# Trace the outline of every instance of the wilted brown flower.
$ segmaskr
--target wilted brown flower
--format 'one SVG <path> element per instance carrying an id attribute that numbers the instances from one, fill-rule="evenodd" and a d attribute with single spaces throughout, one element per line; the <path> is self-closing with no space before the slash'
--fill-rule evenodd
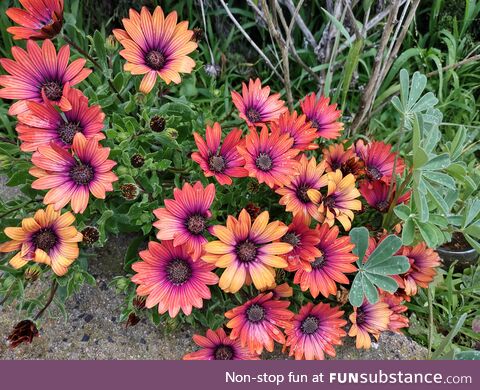
<path id="1" fill-rule="evenodd" d="M 193 28 L 193 34 L 191 40 L 191 41 L 199 43 L 204 37 L 204 30 L 198 27 L 194 27 L 196 28 Z"/>
<path id="2" fill-rule="evenodd" d="M 11 334 L 7 338 L 10 347 L 15 348 L 19 345 L 23 343 L 31 343 L 34 337 L 38 337 L 39 333 L 36 326 L 34 322 L 30 320 L 22 320 L 15 326 Z"/>
<path id="3" fill-rule="evenodd" d="M 136 184 L 131 183 L 127 183 L 120 186 L 121 196 L 127 200 L 134 200 L 138 197 L 139 193 L 140 193 L 139 188 Z"/>
<path id="4" fill-rule="evenodd" d="M 151 129 L 155 132 L 160 132 L 164 131 L 166 124 L 166 119 L 160 116 L 156 115 L 152 117 L 150 121 L 150 125 Z"/>
<path id="5" fill-rule="evenodd" d="M 260 207 L 253 203 L 248 203 L 245 207 L 245 209 L 250 215 L 252 219 L 255 219 L 260 213 Z"/>
<path id="6" fill-rule="evenodd" d="M 136 154 L 131 157 L 131 163 L 132 167 L 137 168 L 139 168 L 143 166 L 145 162 L 145 160 L 143 156 L 139 154 Z"/>
<path id="7" fill-rule="evenodd" d="M 94 227 L 90 226 L 89 226 L 80 231 L 83 236 L 83 243 L 87 245 L 91 245 L 98 241 L 100 236 L 98 229 Z"/>
<path id="8" fill-rule="evenodd" d="M 130 313 L 126 322 L 125 328 L 127 328 L 130 326 L 134 326 L 140 322 L 140 318 L 133 312 L 131 313 Z"/>

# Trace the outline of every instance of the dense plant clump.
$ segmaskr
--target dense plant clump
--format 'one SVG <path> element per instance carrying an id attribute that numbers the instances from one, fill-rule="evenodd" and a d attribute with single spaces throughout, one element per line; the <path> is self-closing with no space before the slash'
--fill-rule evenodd
<path id="1" fill-rule="evenodd" d="M 395 119 L 387 137 L 365 136 L 356 131 L 364 123 L 367 109 L 351 123 L 344 123 L 338 94 L 324 87 L 322 92 L 294 93 L 287 74 L 283 76 L 287 102 L 259 77 L 246 77 L 234 87 L 217 85 L 215 62 L 201 67 L 196 49 L 213 50 L 200 28 L 189 29 L 188 21 L 180 21 L 176 10 L 166 14 L 161 7 L 132 9 L 108 38 L 99 31 L 83 41 L 70 13 L 65 13 L 63 0 L 32 0 L 5 12 L 17 25 L 6 29 L 19 43 L 11 48 L 11 58 L 0 59 L 5 74 L 0 77 L 0 98 L 11 100 L 8 111 L 15 121 L 0 140 L 0 166 L 8 177 L 8 186 L 21 186 L 18 199 L 0 202 L 3 233 L 0 252 L 9 254 L 0 259 L 0 303 L 13 302 L 28 318 L 16 325 L 8 339 L 13 348 L 38 336 L 37 323 L 54 302 L 64 312 L 64 302 L 85 283 L 96 284 L 88 269 L 88 261 L 99 261 L 91 247 L 103 245 L 112 234 L 129 233 L 130 244 L 125 255 L 125 275 L 116 277 L 112 285 L 126 297 L 121 319 L 133 327 L 143 315 L 157 325 L 172 327 L 188 324 L 206 329 L 192 339 L 201 349 L 184 355 L 187 360 L 254 360 L 278 346 L 295 359 L 323 359 L 336 354 L 335 349 L 347 337 L 355 338 L 356 347 L 368 349 L 386 331 L 401 332 L 411 325 L 408 309 L 417 310 L 426 295 L 431 302 L 431 287 L 444 275 L 436 248 L 461 233 L 467 243 L 480 252 L 480 202 L 475 176 L 467 175 L 474 167 L 462 160 L 462 153 L 468 146 L 468 133 L 462 126 L 450 142 L 442 143 L 442 111 L 434 94 L 426 90 L 427 77 L 401 69 L 398 92 L 387 109 Z M 52 286 L 33 299 L 25 297 L 25 288 L 42 278 Z"/>

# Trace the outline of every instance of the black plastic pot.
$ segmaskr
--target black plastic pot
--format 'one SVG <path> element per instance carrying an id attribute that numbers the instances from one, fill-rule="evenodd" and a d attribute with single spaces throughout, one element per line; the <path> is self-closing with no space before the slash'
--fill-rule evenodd
<path id="1" fill-rule="evenodd" d="M 456 261 L 455 268 L 461 270 L 462 270 L 478 263 L 479 255 L 475 249 L 470 249 L 462 251 L 457 251 L 440 247 L 439 246 L 436 250 L 443 262 L 444 268 L 448 269 L 453 262 Z"/>

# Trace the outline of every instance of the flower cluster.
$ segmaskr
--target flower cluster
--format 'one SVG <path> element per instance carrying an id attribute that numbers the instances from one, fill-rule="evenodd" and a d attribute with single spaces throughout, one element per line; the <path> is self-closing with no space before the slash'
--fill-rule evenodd
<path id="1" fill-rule="evenodd" d="M 105 115 L 99 105 L 90 105 L 87 97 L 79 90 L 73 88 L 88 77 L 92 70 L 85 68 L 86 59 L 80 58 L 70 62 L 70 45 L 64 45 L 57 49 L 51 40 L 61 31 L 63 18 L 63 0 L 38 0 L 21 2 L 26 9 L 10 8 L 6 14 L 20 25 L 7 29 L 17 39 L 27 39 L 25 50 L 18 46 L 12 48 L 13 59 L 1 58 L 0 64 L 8 74 L 0 77 L 0 98 L 17 100 L 10 106 L 9 114 L 17 116 L 17 131 L 22 151 L 32 153 L 30 174 L 36 178 L 31 187 L 37 190 L 49 190 L 42 200 L 49 207 L 37 211 L 34 216 L 24 219 L 20 228 L 6 228 L 5 233 L 12 241 L 0 245 L 0 252 L 18 251 L 10 261 L 11 266 L 18 269 L 31 262 L 49 265 L 54 273 L 61 276 L 66 274 L 70 265 L 76 260 L 79 254 L 78 244 L 83 237 L 74 226 L 75 216 L 69 211 L 62 213 L 62 208 L 70 204 L 73 213 L 83 213 L 88 205 L 90 195 L 105 200 L 106 192 L 114 190 L 112 184 L 118 179 L 111 170 L 117 164 L 109 158 L 110 149 L 102 146 L 99 141 L 105 138 L 103 131 Z M 40 45 L 33 40 L 44 40 Z"/>
<path id="2" fill-rule="evenodd" d="M 335 356 L 335 348 L 347 336 L 345 310 L 324 302 L 313 303 L 320 296 L 329 300 L 350 284 L 352 275 L 357 271 L 354 245 L 345 233 L 351 229 L 356 213 L 363 212 L 365 203 L 381 213 L 387 212 L 392 202 L 399 203 L 408 201 L 409 193 L 395 194 L 395 175 L 402 175 L 406 167 L 403 160 L 391 151 L 391 146 L 381 142 L 338 142 L 321 149 L 320 145 L 340 137 L 343 125 L 339 120 L 341 113 L 326 97 L 309 94 L 300 103 L 301 113 L 289 111 L 277 94 L 273 94 L 257 78 L 242 86 L 242 95 L 232 90 L 232 100 L 247 128 L 236 127 L 226 132 L 218 122 L 206 126 L 204 138 L 198 131 L 193 134 L 197 150 L 190 156 L 200 167 L 206 178 L 212 178 L 221 186 L 233 185 L 235 179 L 252 180 L 269 189 L 286 212 L 283 220 L 272 219 L 271 214 L 250 203 L 236 215 L 226 215 L 222 223 L 216 223 L 213 215 L 220 215 L 215 208 L 216 190 L 214 184 L 186 183 L 173 191 L 173 199 L 164 199 L 164 206 L 154 211 L 160 243 L 150 242 L 148 250 L 140 252 L 141 261 L 133 264 L 134 275 L 131 280 L 137 284 L 136 295 L 146 297 L 146 308 L 156 306 L 160 314 L 167 312 L 174 318 L 181 310 L 186 316 L 192 313 L 192 307 L 202 308 L 216 284 L 226 294 L 235 294 L 245 299 L 243 304 L 228 309 L 225 313 L 225 329 L 208 330 L 206 336 L 196 335 L 194 340 L 202 349 L 186 355 L 184 359 L 258 359 L 264 350 L 272 352 L 276 342 L 297 359 L 324 359 L 325 355 Z M 408 325 L 403 301 L 416 291 L 416 286 L 425 287 L 432 280 L 437 262 L 428 255 L 435 252 L 422 252 L 427 258 L 415 257 L 419 248 L 402 248 L 402 253 L 410 257 L 412 266 L 406 274 L 397 276 L 400 291 L 394 295 L 381 290 L 381 300 L 373 305 L 366 300 L 362 306 L 353 308 L 348 335 L 357 339 L 357 348 L 370 348 L 372 337 L 377 340 L 381 332 L 388 330 L 397 332 Z M 293 298 L 292 285 L 303 292 L 308 303 L 298 308 Z M 277 285 L 281 274 L 287 282 Z M 373 239 L 370 253 L 377 244 Z"/>

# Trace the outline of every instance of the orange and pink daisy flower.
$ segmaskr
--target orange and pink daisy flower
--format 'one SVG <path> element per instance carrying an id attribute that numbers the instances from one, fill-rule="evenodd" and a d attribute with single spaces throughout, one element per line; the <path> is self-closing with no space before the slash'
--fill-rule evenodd
<path id="1" fill-rule="evenodd" d="M 292 177 L 290 183 L 284 187 L 276 190 L 281 197 L 278 204 L 286 206 L 286 212 L 292 212 L 293 216 L 302 215 L 307 221 L 311 217 L 316 220 L 320 220 L 321 216 L 318 210 L 318 205 L 314 204 L 308 195 L 308 191 L 313 189 L 318 190 L 328 184 L 328 177 L 324 175 L 325 169 L 325 164 L 323 161 L 317 164 L 315 157 L 308 159 L 303 153 L 299 159 L 298 175 Z"/>
<path id="2" fill-rule="evenodd" d="M 209 286 L 218 283 L 218 277 L 211 271 L 215 267 L 200 260 L 194 261 L 190 253 L 185 245 L 174 246 L 172 241 L 165 240 L 160 243 L 150 241 L 147 249 L 138 253 L 143 260 L 133 264 L 132 268 L 136 273 L 131 280 L 138 285 L 136 292 L 140 296 L 147 296 L 145 307 L 151 308 L 158 304 L 159 315 L 168 312 L 173 319 L 181 309 L 185 315 L 190 315 L 193 307 L 202 308 L 204 299 L 211 299 Z"/>
<path id="3" fill-rule="evenodd" d="M 361 139 L 355 145 L 355 149 L 357 154 L 364 163 L 365 167 L 365 174 L 367 179 L 371 181 L 382 180 L 389 183 L 393 175 L 393 170 L 396 153 L 391 151 L 392 146 L 380 141 L 375 141 L 365 145 Z M 395 171 L 396 175 L 402 175 L 405 168 L 405 164 L 402 158 L 398 157 L 396 162 Z"/>
<path id="4" fill-rule="evenodd" d="M 320 235 L 318 229 L 310 229 L 309 222 L 306 222 L 303 215 L 297 214 L 293 219 L 292 223 L 288 227 L 288 231 L 281 239 L 282 242 L 286 242 L 293 246 L 292 251 L 283 256 L 288 262 L 287 271 L 294 271 L 301 267 L 302 268 L 307 271 L 312 271 L 311 263 L 322 255 L 322 252 L 316 247 L 320 241 Z"/>
<path id="5" fill-rule="evenodd" d="M 415 246 L 406 246 L 402 247 L 399 254 L 407 257 L 410 263 L 410 269 L 404 274 L 399 277 L 403 281 L 405 294 L 409 296 L 413 296 L 417 294 L 419 287 L 426 288 L 433 280 L 437 273 L 437 269 L 441 264 L 440 258 L 437 252 L 426 246 L 425 242 L 421 242 Z"/>
<path id="6" fill-rule="evenodd" d="M 289 352 L 289 356 L 294 356 L 296 360 L 325 360 L 325 354 L 334 357 L 336 354 L 334 347 L 342 344 L 342 338 L 347 335 L 343 328 L 348 322 L 341 317 L 345 313 L 337 307 L 332 307 L 328 304 L 322 303 L 315 305 L 311 302 L 300 308 L 300 312 L 293 318 L 293 327 L 285 329 L 287 337 L 285 346 L 290 347 Z"/>
<path id="7" fill-rule="evenodd" d="M 311 126 L 310 122 L 306 120 L 306 115 L 300 115 L 299 117 L 296 111 L 292 113 L 287 111 L 279 116 L 278 122 L 272 122 L 271 126 L 282 134 L 289 134 L 294 140 L 292 148 L 300 150 L 313 150 L 318 148 L 318 145 L 312 142 L 317 138 L 316 133 L 316 129 Z"/>
<path id="8" fill-rule="evenodd" d="M 259 183 L 266 183 L 271 189 L 275 186 L 281 187 L 289 184 L 298 173 L 299 162 L 295 158 L 298 154 L 300 150 L 292 148 L 294 140 L 289 134 L 281 134 L 277 131 L 269 132 L 268 127 L 263 125 L 259 135 L 255 128 L 251 128 L 249 134 L 246 136 L 244 145 L 239 145 L 238 150 L 245 160 L 245 167 L 250 177 L 255 177 Z"/>
<path id="9" fill-rule="evenodd" d="M 195 143 L 200 151 L 192 153 L 192 159 L 199 164 L 203 170 L 206 177 L 214 177 L 222 185 L 231 185 L 232 181 L 231 177 L 235 177 L 239 178 L 248 176 L 248 172 L 243 168 L 245 161 L 243 157 L 238 153 L 237 146 L 241 143 L 242 131 L 236 128 L 230 131 L 224 140 L 221 146 L 222 129 L 219 123 L 215 122 L 213 127 L 207 126 L 205 141 L 198 133 L 194 132 Z"/>
<path id="10" fill-rule="evenodd" d="M 54 210 L 53 206 L 49 205 L 45 210 L 41 209 L 36 212 L 33 217 L 23 219 L 21 227 L 7 227 L 5 230 L 5 235 L 13 240 L 0 245 L 0 252 L 6 252 L 19 251 L 9 262 L 12 267 L 18 269 L 30 262 L 34 262 L 50 266 L 56 275 L 61 276 L 68 272 L 68 268 L 77 258 L 79 254 L 78 242 L 82 242 L 82 236 L 72 224 L 75 222 L 75 217 L 70 212 L 62 213 Z"/>
<path id="11" fill-rule="evenodd" d="M 284 112 L 287 111 L 287 107 L 284 105 L 284 101 L 279 99 L 280 95 L 278 93 L 270 95 L 270 87 L 268 86 L 262 88 L 261 81 L 257 78 L 255 81 L 250 78 L 248 86 L 244 83 L 242 83 L 242 95 L 235 91 L 231 92 L 232 99 L 234 104 L 239 111 L 240 117 L 246 121 L 248 126 L 257 126 L 261 124 L 278 120 L 279 116 Z"/>
<path id="12" fill-rule="evenodd" d="M 371 335 L 378 341 L 381 332 L 389 330 L 389 325 L 390 317 L 393 312 L 389 308 L 388 304 L 380 300 L 376 303 L 372 304 L 366 301 L 359 307 L 354 307 L 354 312 L 349 317 L 352 325 L 349 331 L 348 335 L 352 337 L 356 337 L 356 349 L 369 349 L 371 346 Z"/>
<path id="13" fill-rule="evenodd" d="M 208 329 L 205 337 L 197 334 L 193 336 L 193 341 L 202 349 L 188 354 L 183 357 L 184 360 L 259 360 L 259 355 L 252 353 L 246 347 L 242 347 L 239 339 L 233 340 L 227 336 L 225 332 L 221 327 L 215 331 Z"/>
<path id="14" fill-rule="evenodd" d="M 389 318 L 389 322 L 388 326 L 389 330 L 393 332 L 400 333 L 400 329 L 409 327 L 409 320 L 404 314 L 408 309 L 408 307 L 402 304 L 403 300 L 402 298 L 396 295 L 383 291 L 381 294 L 381 300 L 388 304 L 389 308 L 392 312 Z"/>
<path id="15" fill-rule="evenodd" d="M 312 202 L 319 205 L 318 211 L 321 216 L 320 221 L 327 223 L 332 227 L 337 219 L 346 231 L 350 230 L 351 226 L 351 222 L 354 218 L 354 210 L 358 211 L 362 209 L 361 201 L 357 199 L 360 195 L 359 191 L 355 186 L 355 178 L 351 173 L 343 177 L 341 170 L 327 173 L 328 185 L 327 195 L 323 196 L 318 189 L 311 189 L 306 193 Z"/>
<path id="16" fill-rule="evenodd" d="M 203 246 L 207 241 L 205 234 L 209 231 L 211 232 L 212 227 L 208 227 L 208 220 L 211 216 L 210 208 L 215 196 L 215 188 L 213 184 L 209 184 L 204 188 L 199 180 L 192 187 L 189 183 L 185 183 L 182 189 L 175 188 L 173 193 L 174 199 L 167 199 L 164 201 L 165 207 L 154 210 L 154 214 L 159 219 L 152 225 L 159 229 L 156 237 L 160 240 L 173 240 L 173 246 L 185 245 L 192 254 L 194 260 L 199 259 L 202 254 Z"/>
<path id="17" fill-rule="evenodd" d="M 312 93 L 306 96 L 300 103 L 302 111 L 310 122 L 313 127 L 317 130 L 317 138 L 334 139 L 338 138 L 344 127 L 342 122 L 337 121 L 342 116 L 342 112 L 337 109 L 337 104 L 330 104 L 330 98 L 322 96 L 317 100 L 315 93 Z"/>
<path id="18" fill-rule="evenodd" d="M 129 12 L 129 18 L 123 18 L 123 25 L 125 29 L 114 29 L 113 33 L 125 50 L 120 51 L 120 55 L 127 60 L 123 70 L 130 72 L 134 75 L 144 75 L 139 88 L 141 92 L 147 94 L 154 88 L 158 75 L 167 85 L 172 81 L 178 85 L 181 81 L 180 73 L 191 73 L 195 65 L 195 61 L 187 55 L 197 49 L 197 44 L 191 40 L 194 31 L 188 30 L 188 21 L 183 21 L 177 24 L 177 12 L 173 11 L 165 17 L 162 8 L 157 6 L 152 14 L 143 6 L 140 14 L 132 8 Z"/>
<path id="19" fill-rule="evenodd" d="M 25 9 L 17 8 L 10 8 L 6 10 L 6 15 L 20 26 L 7 27 L 7 32 L 13 35 L 13 39 L 17 40 L 24 39 L 42 40 L 54 38 L 61 30 L 63 22 L 63 18 L 64 0 L 18 0 Z"/>
<path id="20" fill-rule="evenodd" d="M 322 151 L 325 162 L 325 170 L 328 172 L 335 172 L 338 168 L 342 173 L 345 176 L 351 173 L 356 177 L 359 177 L 363 172 L 363 163 L 356 155 L 352 146 L 346 149 L 345 148 L 343 143 L 330 145 L 330 146 Z"/>
<path id="21" fill-rule="evenodd" d="M 349 236 L 338 237 L 339 231 L 337 226 L 330 228 L 328 224 L 318 224 L 317 229 L 320 241 L 315 247 L 320 251 L 321 255 L 316 257 L 310 264 L 311 268 L 310 272 L 299 267 L 294 276 L 294 283 L 299 284 L 303 292 L 309 290 L 314 299 L 320 294 L 327 298 L 331 295 L 336 295 L 337 291 L 337 287 L 336 283 L 349 284 L 349 280 L 346 274 L 358 271 L 354 263 L 358 258 L 351 252 L 355 245 L 351 242 Z"/>
<path id="22" fill-rule="evenodd" d="M 59 105 L 63 112 L 71 109 L 71 104 L 65 96 L 67 90 L 85 79 L 91 73 L 91 69 L 84 68 L 86 60 L 82 58 L 77 59 L 69 65 L 70 49 L 69 45 L 62 46 L 57 54 L 55 47 L 50 40 L 45 40 L 40 48 L 33 40 L 27 40 L 27 51 L 17 46 L 12 47 L 13 60 L 5 58 L 0 59 L 0 63 L 9 74 L 0 76 L 0 86 L 5 87 L 0 90 L 0 98 L 18 100 L 9 109 L 9 115 L 17 115 L 28 110 L 27 101 L 33 101 L 37 102 L 48 101 Z"/>
<path id="23" fill-rule="evenodd" d="M 67 148 L 71 147 L 75 133 L 81 133 L 88 139 L 95 137 L 99 140 L 106 138 L 102 132 L 105 116 L 100 106 L 96 105 L 89 106 L 87 98 L 79 90 L 73 89 L 69 89 L 65 96 L 71 104 L 71 110 L 62 113 L 58 112 L 52 104 L 46 103 L 26 102 L 29 110 L 18 115 L 18 122 L 16 129 L 22 142 L 21 147 L 21 151 L 31 152 L 36 151 L 39 146 L 49 145 L 52 141 L 63 147 Z"/>
<path id="24" fill-rule="evenodd" d="M 285 337 L 281 329 L 285 329 L 291 326 L 291 320 L 294 314 L 286 308 L 290 305 L 289 301 L 272 299 L 273 293 L 262 293 L 254 298 L 249 300 L 242 305 L 234 308 L 225 313 L 225 317 L 229 320 L 226 326 L 231 329 L 230 338 L 240 340 L 242 346 L 248 346 L 249 351 L 253 353 L 261 354 L 264 347 L 267 351 L 272 352 L 274 348 L 274 341 L 284 345 Z"/>
<path id="25" fill-rule="evenodd" d="M 87 208 L 90 192 L 95 198 L 105 199 L 107 191 L 113 191 L 112 183 L 119 179 L 111 170 L 117 163 L 108 159 L 110 148 L 102 147 L 96 138 L 86 139 L 82 133 L 77 133 L 74 137 L 72 145 L 72 154 L 54 142 L 47 146 L 39 146 L 37 151 L 32 156 L 32 162 L 35 166 L 30 169 L 30 173 L 37 178 L 32 184 L 32 188 L 39 190 L 49 190 L 44 199 L 44 204 L 53 204 L 57 211 L 70 202 L 72 209 L 75 213 L 83 213 Z"/>
<path id="26" fill-rule="evenodd" d="M 225 268 L 218 285 L 226 292 L 235 293 L 241 289 L 244 284 L 249 284 L 253 281 L 254 286 L 259 290 L 271 288 L 275 285 L 275 268 L 285 268 L 288 264 L 286 260 L 279 256 L 288 253 L 293 249 L 290 244 L 276 241 L 286 233 L 288 229 L 282 222 L 276 221 L 269 223 L 269 214 L 266 210 L 258 216 L 253 223 L 247 211 L 243 209 L 240 213 L 238 220 L 232 216 L 228 216 L 226 226 L 216 225 L 211 228 L 211 234 L 220 239 L 208 243 L 204 246 L 206 254 L 201 258 L 209 263 L 213 263 L 220 268 Z"/>
<path id="27" fill-rule="evenodd" d="M 383 181 L 379 180 L 371 182 L 363 180 L 358 188 L 360 193 L 371 207 L 383 213 L 388 211 L 395 197 L 395 184 L 393 187 L 393 191 L 389 197 L 390 185 Z M 409 201 L 411 192 L 409 191 L 397 198 L 397 204 L 405 203 Z"/>

